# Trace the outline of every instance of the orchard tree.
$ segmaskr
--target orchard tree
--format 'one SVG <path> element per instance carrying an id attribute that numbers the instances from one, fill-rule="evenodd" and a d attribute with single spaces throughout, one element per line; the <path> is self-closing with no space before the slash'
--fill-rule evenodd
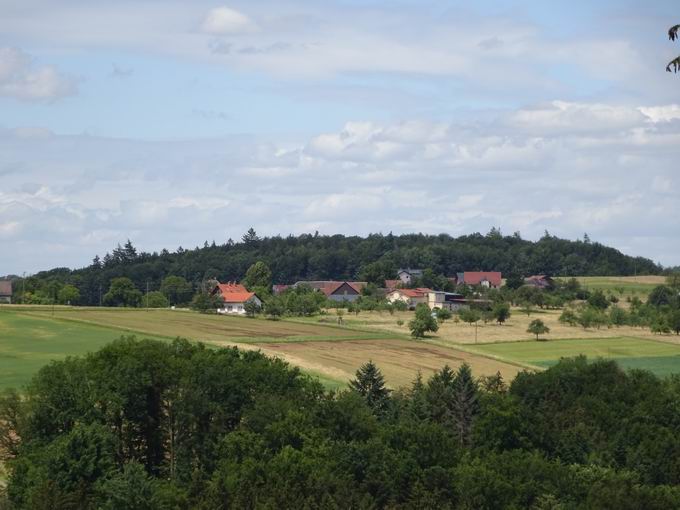
<path id="1" fill-rule="evenodd" d="M 427 304 L 421 303 L 417 305 L 415 312 L 415 318 L 409 322 L 409 327 L 411 331 L 411 335 L 415 338 L 424 338 L 425 333 L 438 331 L 439 326 L 436 319 L 432 316 L 432 312 Z"/>
<path id="2" fill-rule="evenodd" d="M 442 324 L 447 320 L 452 318 L 452 313 L 449 309 L 443 308 L 437 308 L 436 310 L 437 320 Z"/>
<path id="3" fill-rule="evenodd" d="M 506 303 L 497 303 L 493 309 L 493 316 L 499 325 L 504 324 L 507 319 L 511 316 L 510 306 Z"/>
<path id="4" fill-rule="evenodd" d="M 526 332 L 537 335 L 536 336 L 537 341 L 540 335 L 546 334 L 550 332 L 550 328 L 540 319 L 534 319 L 530 324 Z"/>

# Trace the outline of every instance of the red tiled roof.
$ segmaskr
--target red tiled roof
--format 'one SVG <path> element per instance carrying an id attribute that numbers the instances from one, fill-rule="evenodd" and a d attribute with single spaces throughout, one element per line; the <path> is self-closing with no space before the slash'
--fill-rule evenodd
<path id="1" fill-rule="evenodd" d="M 399 279 L 395 280 L 385 280 L 385 288 L 390 289 L 395 289 L 402 281 Z"/>
<path id="2" fill-rule="evenodd" d="M 500 286 L 502 281 L 501 272 L 463 272 L 464 283 L 470 285 L 476 285 L 480 284 L 484 280 L 488 281 L 491 285 L 496 286 Z"/>
<path id="3" fill-rule="evenodd" d="M 418 288 L 414 289 L 397 289 L 393 292 L 398 292 L 407 297 L 412 298 L 420 298 L 424 297 L 426 293 L 430 292 L 430 289 L 424 288 Z"/>
<path id="4" fill-rule="evenodd" d="M 243 303 L 255 296 L 255 293 L 245 291 L 247 292 L 235 292 L 221 293 L 225 303 Z"/>
<path id="5" fill-rule="evenodd" d="M 227 283 L 225 284 L 218 284 L 219 289 L 222 294 L 226 293 L 241 292 L 248 292 L 244 285 L 233 283 Z"/>
<path id="6" fill-rule="evenodd" d="M 246 302 L 256 294 L 248 291 L 243 285 L 231 282 L 224 284 L 218 284 L 213 292 L 214 293 L 218 290 L 225 303 L 239 303 Z"/>
<path id="7" fill-rule="evenodd" d="M 283 292 L 289 288 L 289 285 L 281 284 L 275 284 L 277 285 L 273 285 L 272 290 L 275 295 Z"/>
<path id="8" fill-rule="evenodd" d="M 307 285 L 322 292 L 327 296 L 331 295 L 339 289 L 342 285 L 347 284 L 359 294 L 367 282 L 336 281 L 299 281 L 294 285 Z"/>

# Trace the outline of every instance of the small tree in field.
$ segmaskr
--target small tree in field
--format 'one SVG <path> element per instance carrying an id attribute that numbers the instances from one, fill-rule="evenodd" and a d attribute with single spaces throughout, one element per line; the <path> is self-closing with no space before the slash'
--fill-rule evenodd
<path id="1" fill-rule="evenodd" d="M 437 319 L 439 323 L 443 323 L 447 320 L 452 318 L 452 313 L 450 310 L 443 308 L 438 308 L 436 311 Z"/>
<path id="2" fill-rule="evenodd" d="M 244 305 L 244 310 L 246 314 L 247 317 L 251 317 L 252 318 L 261 311 L 261 308 L 258 304 L 253 301 L 247 301 Z"/>
<path id="3" fill-rule="evenodd" d="M 511 316 L 510 306 L 506 303 L 499 303 L 494 306 L 493 311 L 493 316 L 499 325 L 503 325 L 507 319 Z"/>
<path id="4" fill-rule="evenodd" d="M 530 324 L 526 332 L 537 335 L 536 336 L 537 341 L 540 335 L 549 333 L 550 328 L 544 324 L 544 322 L 540 319 L 534 319 Z"/>
<path id="5" fill-rule="evenodd" d="M 439 326 L 436 319 L 432 316 L 432 312 L 426 304 L 422 303 L 417 305 L 416 309 L 415 318 L 408 323 L 409 327 L 411 331 L 411 335 L 415 338 L 423 338 L 428 331 L 436 332 Z"/>

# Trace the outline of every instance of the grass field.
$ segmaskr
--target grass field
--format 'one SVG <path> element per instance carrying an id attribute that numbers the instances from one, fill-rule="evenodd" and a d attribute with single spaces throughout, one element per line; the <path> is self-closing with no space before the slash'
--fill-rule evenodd
<path id="1" fill-rule="evenodd" d="M 0 387 L 22 385 L 44 364 L 51 360 L 95 350 L 124 333 L 133 333 L 139 336 L 168 339 L 180 336 L 218 346 L 236 345 L 246 349 L 258 349 L 266 354 L 280 357 L 316 376 L 329 388 L 338 387 L 350 379 L 361 364 L 372 358 L 383 369 L 388 383 L 394 387 L 411 382 L 419 369 L 425 376 L 447 364 L 456 367 L 467 360 L 477 375 L 500 372 L 509 379 L 520 369 L 517 365 L 454 349 L 411 340 L 405 335 L 375 330 L 369 331 L 348 327 L 334 327 L 326 324 L 203 315 L 197 313 L 165 310 L 154 311 L 110 309 L 56 308 L 53 313 L 50 307 L 3 307 L 0 311 L 0 352 L 2 356 Z"/>
<path id="2" fill-rule="evenodd" d="M 592 290 L 600 289 L 606 291 L 610 291 L 616 295 L 624 297 L 636 295 L 644 300 L 654 287 L 665 283 L 665 276 L 651 276 L 621 277 L 578 277 L 579 282 L 586 288 Z"/>
<path id="3" fill-rule="evenodd" d="M 561 357 L 572 357 L 582 354 L 592 359 L 599 358 L 614 359 L 626 368 L 642 368 L 647 369 L 659 375 L 667 375 L 671 373 L 680 373 L 680 345 L 648 339 L 625 337 L 614 337 L 599 339 L 578 339 L 556 340 L 541 342 L 511 342 L 481 345 L 476 347 L 477 351 L 506 359 L 542 367 L 548 367 L 558 362 Z"/>
<path id="4" fill-rule="evenodd" d="M 384 338 L 386 333 L 361 331 L 318 323 L 309 323 L 290 321 L 275 321 L 232 316 L 206 315 L 188 311 L 158 309 L 144 310 L 113 308 L 96 308 L 62 307 L 52 312 L 50 307 L 33 307 L 25 311 L 19 309 L 23 314 L 39 317 L 44 317 L 81 323 L 102 325 L 132 332 L 164 336 L 171 338 L 181 337 L 208 342 L 221 342 L 230 341 L 238 344 L 273 341 L 339 340 L 361 338 Z"/>
<path id="5" fill-rule="evenodd" d="M 584 329 L 563 324 L 558 321 L 562 310 L 536 310 L 528 316 L 517 309 L 513 309 L 510 319 L 502 326 L 492 322 L 484 324 L 481 320 L 477 327 L 476 342 L 475 338 L 475 327 L 466 323 L 450 320 L 441 325 L 438 332 L 434 335 L 440 343 L 455 345 L 461 344 L 468 345 L 503 342 L 530 341 L 534 337 L 526 331 L 531 321 L 539 317 L 551 329 L 546 338 L 594 339 L 605 338 L 632 337 L 657 340 L 661 339 L 670 343 L 680 342 L 676 335 L 655 335 L 645 328 L 621 327 L 594 329 Z M 345 317 L 345 321 L 352 326 L 379 331 L 389 331 L 397 334 L 408 335 L 407 323 L 413 318 L 413 312 L 398 312 L 393 315 L 375 312 L 362 312 L 357 316 Z M 399 326 L 396 321 L 402 321 L 403 325 Z"/>
<path id="6" fill-rule="evenodd" d="M 26 383 L 39 368 L 53 360 L 62 359 L 69 355 L 79 355 L 96 350 L 122 335 L 120 330 L 94 325 L 52 320 L 48 317 L 35 317 L 10 312 L 0 311 L 0 388 L 18 387 Z"/>
<path id="7" fill-rule="evenodd" d="M 217 346 L 237 346 L 243 349 L 257 349 L 269 355 L 280 357 L 317 377 L 329 388 L 344 386 L 361 364 L 371 359 L 377 363 L 392 387 L 410 383 L 419 370 L 426 377 L 446 363 L 455 368 L 466 360 L 476 375 L 495 374 L 498 370 L 508 381 L 521 369 L 547 367 L 564 357 L 584 354 L 591 358 L 601 357 L 614 358 L 626 367 L 649 369 L 660 375 L 680 372 L 680 339 L 674 335 L 653 335 L 648 330 L 627 327 L 589 330 L 563 325 L 558 322 L 560 311 L 537 311 L 528 316 L 516 310 L 504 326 L 480 323 L 475 341 L 475 327 L 461 322 L 447 321 L 436 334 L 423 341 L 410 340 L 407 325 L 414 312 L 385 313 L 361 312 L 358 316 L 345 314 L 346 327 L 334 325 L 334 313 L 305 319 L 276 321 L 198 314 L 190 311 L 55 307 L 1 306 L 0 311 L 0 387 L 21 386 L 44 364 L 51 360 L 92 351 L 125 333 L 168 340 L 179 336 Z M 530 321 L 540 317 L 551 329 L 547 342 L 536 342 L 526 330 Z"/>

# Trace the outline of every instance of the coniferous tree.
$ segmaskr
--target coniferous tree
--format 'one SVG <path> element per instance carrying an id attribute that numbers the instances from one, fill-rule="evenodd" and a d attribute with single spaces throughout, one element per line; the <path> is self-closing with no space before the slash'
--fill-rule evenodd
<path id="1" fill-rule="evenodd" d="M 461 446 L 469 446 L 472 434 L 472 428 L 475 416 L 479 413 L 478 389 L 478 385 L 472 375 L 471 368 L 467 363 L 463 363 L 457 371 L 453 385 L 453 393 L 452 412 L 456 433 Z"/>
<path id="2" fill-rule="evenodd" d="M 384 378 L 378 367 L 370 360 L 357 370 L 356 374 L 356 378 L 349 383 L 351 389 L 355 391 L 363 397 L 370 408 L 378 415 L 384 414 L 389 404 L 390 395 L 391 391 L 385 385 Z"/>

